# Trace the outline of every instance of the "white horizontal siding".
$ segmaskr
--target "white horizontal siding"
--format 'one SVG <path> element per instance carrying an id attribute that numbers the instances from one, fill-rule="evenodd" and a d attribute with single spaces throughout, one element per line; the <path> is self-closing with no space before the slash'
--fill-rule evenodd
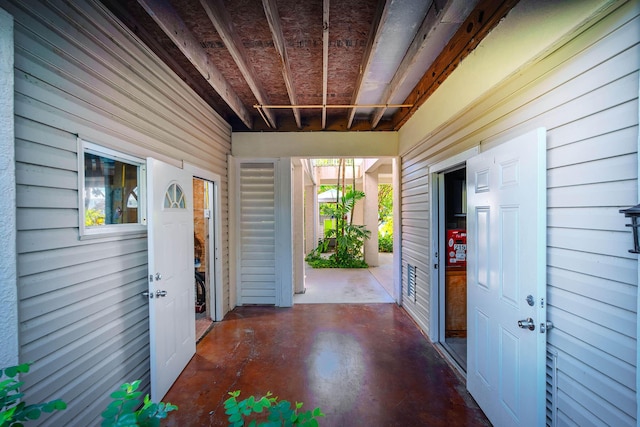
<path id="1" fill-rule="evenodd" d="M 418 171 L 439 160 L 442 153 L 456 153 L 482 142 L 488 148 L 537 127 L 546 127 L 548 134 L 547 175 L 548 235 L 548 316 L 555 326 L 548 336 L 549 347 L 557 357 L 556 383 L 548 387 L 558 393 L 549 400 L 557 403 L 553 408 L 558 425 L 636 425 L 637 401 L 637 336 L 638 256 L 628 253 L 633 241 L 619 209 L 637 204 L 638 184 L 638 86 L 640 62 L 640 17 L 640 3 L 628 2 L 539 62 L 531 65 L 437 131 L 403 158 L 403 234 L 403 262 L 425 262 L 431 246 L 426 238 L 428 223 L 427 193 L 428 181 Z M 421 326 L 429 321 L 428 310 L 407 309 Z"/>
<path id="2" fill-rule="evenodd" d="M 430 209 L 429 202 L 429 185 L 428 166 L 423 162 L 416 163 L 402 161 L 401 180 L 402 191 L 400 199 L 401 203 L 400 207 L 402 220 L 401 225 L 402 269 L 402 302 L 405 309 L 417 322 L 428 336 L 430 332 L 430 326 L 428 321 L 431 309 L 429 305 L 431 291 L 430 287 L 429 250 L 430 231 L 428 226 Z M 415 286 L 415 299 L 408 296 L 408 287 L 407 264 L 416 267 Z"/>
<path id="3" fill-rule="evenodd" d="M 138 235 L 79 240 L 77 148 L 77 137 L 140 157 L 152 156 L 175 163 L 186 162 L 220 176 L 222 278 L 224 293 L 223 310 L 229 310 L 228 269 L 228 212 L 227 157 L 230 152 L 230 127 L 183 82 L 144 46 L 97 1 L 55 2 L 0 0 L 0 6 L 15 17 L 15 93 L 18 272 L 20 359 L 34 362 L 32 370 L 25 378 L 25 391 L 35 402 L 61 397 L 70 404 L 67 410 L 40 419 L 43 425 L 97 425 L 110 393 L 122 382 L 142 379 L 143 391 L 149 388 L 149 356 L 148 303 L 140 294 L 147 287 L 147 244 L 145 235 Z"/>

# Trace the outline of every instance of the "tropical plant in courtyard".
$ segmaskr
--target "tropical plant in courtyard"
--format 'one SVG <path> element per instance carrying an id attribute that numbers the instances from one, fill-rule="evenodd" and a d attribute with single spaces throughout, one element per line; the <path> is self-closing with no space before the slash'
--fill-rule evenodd
<path id="1" fill-rule="evenodd" d="M 378 188 L 378 246 L 379 252 L 393 252 L 393 189 L 391 184 L 380 184 Z"/>
<path id="2" fill-rule="evenodd" d="M 368 264 L 364 261 L 362 249 L 364 244 L 364 240 L 370 237 L 371 232 L 362 225 L 354 225 L 349 220 L 356 202 L 365 197 L 364 192 L 351 190 L 345 194 L 340 198 L 339 202 L 334 205 L 328 205 L 324 207 L 323 214 L 335 218 L 336 227 L 329 230 L 325 231 L 325 242 L 321 242 L 319 246 L 312 253 L 307 256 L 306 260 L 312 267 L 319 268 L 329 267 L 346 268 L 366 268 Z M 335 249 L 334 253 L 330 255 L 328 259 L 322 258 L 321 253 L 326 247 L 326 239 L 335 239 Z"/>
<path id="3" fill-rule="evenodd" d="M 346 182 L 346 175 L 347 161 L 340 159 L 338 169 L 336 188 L 336 202 L 324 204 L 321 208 L 322 215 L 333 218 L 334 227 L 325 230 L 324 238 L 319 243 L 318 247 L 307 256 L 305 260 L 314 268 L 364 268 L 369 267 L 364 260 L 362 249 L 364 245 L 364 240 L 370 237 L 370 232 L 362 225 L 354 225 L 352 213 L 357 201 L 365 197 L 364 192 L 355 189 L 356 185 L 355 178 L 356 174 L 355 167 L 355 160 L 351 159 L 352 175 L 353 181 L 349 187 Z M 335 243 L 335 251 L 328 259 L 321 256 L 326 251 L 332 239 Z"/>

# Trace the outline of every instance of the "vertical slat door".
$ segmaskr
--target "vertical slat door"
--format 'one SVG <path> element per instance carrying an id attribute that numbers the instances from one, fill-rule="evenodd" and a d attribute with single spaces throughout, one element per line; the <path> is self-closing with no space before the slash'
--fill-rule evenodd
<path id="1" fill-rule="evenodd" d="M 271 162 L 263 163 L 241 163 L 239 168 L 240 204 L 240 277 L 239 304 L 253 304 L 276 305 L 276 297 L 275 210 L 275 165 Z"/>

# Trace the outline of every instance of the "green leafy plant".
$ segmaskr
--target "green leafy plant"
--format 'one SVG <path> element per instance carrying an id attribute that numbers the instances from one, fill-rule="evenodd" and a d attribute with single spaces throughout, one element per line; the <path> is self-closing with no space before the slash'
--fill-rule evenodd
<path id="1" fill-rule="evenodd" d="M 364 240 L 370 237 L 371 232 L 361 225 L 355 225 L 347 221 L 347 220 L 355 205 L 356 201 L 365 197 L 364 192 L 350 190 L 335 205 L 324 207 L 324 214 L 336 218 L 336 228 L 325 231 L 325 238 L 319 246 L 310 254 L 305 259 L 313 268 L 326 268 L 330 267 L 343 268 L 367 268 L 368 266 L 364 260 L 362 250 L 364 244 Z M 324 241 L 331 238 L 335 238 L 335 252 L 327 258 L 323 258 L 321 254 L 325 248 Z"/>
<path id="2" fill-rule="evenodd" d="M 389 253 L 393 252 L 393 236 L 391 235 L 384 235 L 380 233 L 379 232 L 378 243 L 379 252 Z"/>
<path id="3" fill-rule="evenodd" d="M 304 404 L 296 402 L 292 407 L 291 403 L 285 400 L 279 400 L 269 392 L 265 396 L 259 397 L 252 396 L 246 399 L 239 401 L 237 399 L 240 395 L 240 391 L 228 392 L 231 397 L 224 402 L 225 412 L 228 416 L 230 427 L 241 427 L 246 425 L 250 427 L 273 427 L 292 426 L 296 425 L 310 427 L 320 426 L 316 418 L 325 416 L 318 407 L 311 411 L 298 412 Z"/>
<path id="4" fill-rule="evenodd" d="M 155 427 L 160 425 L 160 420 L 166 418 L 169 412 L 179 409 L 178 407 L 169 403 L 162 402 L 158 403 L 151 402 L 148 393 L 141 403 L 140 399 L 142 392 L 137 391 L 140 384 L 140 379 L 131 383 L 123 383 L 118 390 L 109 395 L 113 400 L 108 406 L 106 410 L 102 412 L 103 421 L 100 426 L 107 427 L 131 427 L 135 426 L 146 427 Z"/>
<path id="5" fill-rule="evenodd" d="M 19 427 L 23 426 L 23 421 L 36 420 L 44 413 L 49 413 L 59 410 L 64 410 L 67 406 L 65 402 L 59 399 L 44 403 L 32 404 L 26 404 L 22 399 L 25 394 L 19 391 L 23 383 L 15 378 L 20 374 L 25 374 L 29 372 L 30 366 L 30 362 L 5 368 L 0 371 L 0 377 L 2 380 L 0 383 L 0 427 L 8 427 L 10 426 Z"/>

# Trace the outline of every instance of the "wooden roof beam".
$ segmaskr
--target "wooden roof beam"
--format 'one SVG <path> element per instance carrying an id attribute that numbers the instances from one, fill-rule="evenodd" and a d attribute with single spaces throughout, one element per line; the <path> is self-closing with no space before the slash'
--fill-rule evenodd
<path id="1" fill-rule="evenodd" d="M 258 81 L 255 71 L 249 60 L 243 44 L 242 40 L 235 30 L 230 16 L 222 0 L 200 0 L 201 4 L 240 71 L 245 81 L 246 81 L 259 104 L 270 104 L 267 94 Z M 277 128 L 275 116 L 272 111 L 263 111 L 264 115 L 268 120 L 267 124 L 273 128 Z"/>
<path id="2" fill-rule="evenodd" d="M 388 8 L 391 0 L 380 0 L 372 24 L 372 28 L 370 32 L 357 79 L 355 86 L 355 90 L 352 96 L 351 104 L 357 105 L 364 85 L 365 77 L 368 73 L 373 59 L 373 54 L 375 46 L 380 42 L 379 38 L 381 33 L 381 29 L 385 26 L 389 13 Z M 347 124 L 347 128 L 351 128 L 357 109 L 353 108 L 350 112 Z"/>
<path id="3" fill-rule="evenodd" d="M 402 108 L 395 113 L 392 119 L 394 130 L 399 130 L 402 126 L 456 68 L 468 54 L 472 52 L 484 38 L 518 2 L 518 0 L 481 0 L 466 20 L 462 24 L 452 38 L 402 104 L 414 104 L 409 108 Z"/>
<path id="4" fill-rule="evenodd" d="M 404 82 L 408 75 L 410 70 L 415 63 L 416 59 L 423 49 L 427 47 L 431 41 L 435 29 L 446 12 L 455 0 L 449 0 L 443 5 L 438 5 L 444 1 L 434 1 L 428 11 L 423 21 L 397 70 L 389 84 L 385 89 L 382 96 L 378 101 L 382 104 L 388 104 L 395 95 Z M 372 129 L 376 127 L 387 109 L 388 108 L 378 108 L 374 113 L 372 119 Z"/>
<path id="5" fill-rule="evenodd" d="M 240 119 L 251 130 L 253 126 L 253 118 L 233 89 L 220 72 L 209 59 L 208 55 L 198 42 L 195 37 L 189 30 L 173 8 L 166 0 L 138 0 L 138 2 L 189 60 L 211 86 L 229 106 Z"/>
<path id="6" fill-rule="evenodd" d="M 322 102 L 323 106 L 327 104 L 328 80 L 328 60 L 329 38 L 329 20 L 330 0 L 323 0 L 323 72 L 322 95 L 323 98 Z M 326 108 L 322 108 L 322 129 L 324 130 L 326 126 Z"/>
<path id="7" fill-rule="evenodd" d="M 288 57 L 280 18 L 275 0 L 263 0 L 263 5 L 266 17 L 270 27 L 275 47 L 280 57 L 283 77 L 287 90 L 291 105 L 297 105 L 297 98 L 293 82 L 293 78 Z M 296 123 L 299 129 L 302 129 L 300 111 L 294 107 L 293 112 Z"/>

